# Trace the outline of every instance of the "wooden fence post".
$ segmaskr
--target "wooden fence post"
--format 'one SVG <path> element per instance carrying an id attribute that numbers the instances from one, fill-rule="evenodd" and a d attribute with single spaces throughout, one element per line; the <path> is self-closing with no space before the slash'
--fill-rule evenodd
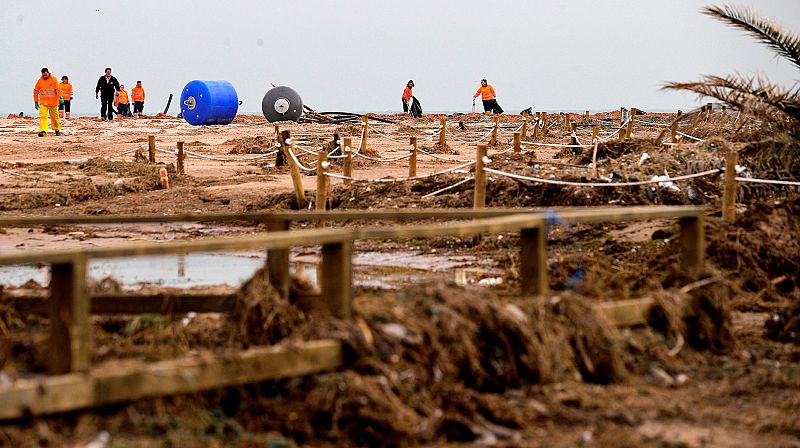
<path id="1" fill-rule="evenodd" d="M 317 178 L 316 205 L 316 211 L 323 211 L 326 209 L 327 195 L 327 176 L 325 175 L 328 155 L 327 152 L 327 148 L 324 147 L 319 150 L 316 171 Z M 319 221 L 316 227 L 324 227 L 324 221 Z"/>
<path id="2" fill-rule="evenodd" d="M 367 115 L 364 115 L 363 119 L 363 137 L 361 143 L 360 150 L 363 154 L 367 154 L 367 145 L 369 125 L 369 119 Z"/>
<path id="3" fill-rule="evenodd" d="M 695 270 L 702 270 L 704 261 L 705 249 L 704 221 L 702 216 L 683 218 L 679 220 L 680 230 L 680 240 L 681 250 L 680 265 L 681 269 L 688 271 Z"/>
<path id="4" fill-rule="evenodd" d="M 595 125 L 592 129 L 592 142 L 594 142 L 597 140 L 599 133 L 599 125 Z"/>
<path id="5" fill-rule="evenodd" d="M 290 166 L 290 173 L 295 191 L 299 209 L 305 208 L 306 204 L 306 200 L 301 178 L 300 169 L 294 161 L 292 157 L 293 152 L 293 144 L 291 138 L 290 131 L 286 130 L 281 132 L 281 138 L 282 149 L 286 156 L 286 159 Z"/>
<path id="6" fill-rule="evenodd" d="M 543 136 L 547 136 L 549 132 L 549 130 L 547 122 L 547 112 L 542 112 L 542 134 Z"/>
<path id="7" fill-rule="evenodd" d="M 473 201 L 473 208 L 485 208 L 486 176 L 484 169 L 484 159 L 487 153 L 487 145 L 478 143 L 476 153 L 474 198 Z"/>
<path id="8" fill-rule="evenodd" d="M 267 265 L 268 279 L 270 283 L 279 293 L 284 299 L 289 297 L 290 276 L 289 267 L 289 248 L 283 249 L 271 249 L 267 250 Z M 286 220 L 281 220 L 277 221 L 268 221 L 267 226 L 268 232 L 276 232 L 289 230 L 290 221 Z"/>
<path id="9" fill-rule="evenodd" d="M 323 301 L 330 312 L 335 316 L 341 319 L 350 319 L 352 315 L 352 241 L 338 242 L 322 245 L 322 257 L 320 269 L 320 284 Z"/>
<path id="10" fill-rule="evenodd" d="M 706 102 L 705 113 L 706 111 L 705 117 L 707 122 L 710 119 L 711 113 L 713 109 L 713 103 L 709 102 L 707 104 Z"/>
<path id="11" fill-rule="evenodd" d="M 629 119 L 627 124 L 626 135 L 626 139 L 628 139 L 632 138 L 634 130 L 634 123 L 637 110 L 635 107 L 632 107 L 630 111 Z"/>
<path id="12" fill-rule="evenodd" d="M 92 331 L 89 317 L 91 304 L 87 288 L 86 271 L 87 258 L 83 255 L 79 255 L 69 262 L 52 264 L 51 269 L 51 280 L 49 288 L 50 296 L 50 346 L 49 367 L 50 372 L 56 374 L 86 370 L 90 367 L 91 344 Z"/>
<path id="13" fill-rule="evenodd" d="M 499 125 L 499 117 L 495 116 L 496 117 L 492 117 L 492 129 L 491 136 L 490 145 L 494 146 L 497 145 L 497 136 Z"/>
<path id="14" fill-rule="evenodd" d="M 521 139 L 524 139 L 523 140 L 527 138 L 527 131 L 529 115 L 527 111 L 522 113 L 522 117 L 523 115 L 523 122 L 521 130 Z"/>
<path id="15" fill-rule="evenodd" d="M 623 125 L 624 123 L 624 107 L 620 107 L 620 118 L 619 125 L 620 129 Z"/>
<path id="16" fill-rule="evenodd" d="M 409 138 L 410 144 L 409 148 L 410 152 L 408 171 L 408 177 L 416 177 L 417 148 L 417 137 L 413 136 Z"/>
<path id="17" fill-rule="evenodd" d="M 546 294 L 549 289 L 547 270 L 546 230 L 544 219 L 538 226 L 530 228 L 522 229 L 520 233 L 520 275 L 521 293 L 524 295 L 537 294 Z"/>
<path id="18" fill-rule="evenodd" d="M 540 135 L 540 131 L 539 127 L 541 118 L 541 114 L 540 112 L 536 112 L 533 127 L 533 139 L 535 139 Z"/>
<path id="19" fill-rule="evenodd" d="M 571 117 L 569 113 L 566 113 L 564 117 L 564 126 L 566 131 L 569 132 L 571 131 Z"/>
<path id="20" fill-rule="evenodd" d="M 735 176 L 736 178 L 736 166 L 738 163 L 738 152 L 731 148 L 729 148 L 726 156 L 724 182 L 723 198 L 722 213 L 724 221 L 731 221 L 735 219 L 737 190 Z"/>
<path id="21" fill-rule="evenodd" d="M 584 113 L 584 123 L 587 124 L 590 122 L 590 115 L 589 110 L 586 110 Z"/>
<path id="22" fill-rule="evenodd" d="M 344 158 L 343 175 L 348 178 L 343 180 L 343 185 L 351 185 L 352 181 L 348 177 L 352 177 L 352 162 L 353 158 L 352 153 L 352 139 L 348 137 L 343 139 L 341 146 L 343 154 L 347 157 Z"/>
<path id="23" fill-rule="evenodd" d="M 521 132 L 516 130 L 513 134 L 513 142 L 514 152 L 518 152 L 517 153 L 521 152 Z"/>
<path id="24" fill-rule="evenodd" d="M 441 117 L 440 122 L 440 126 L 441 126 L 439 138 L 439 147 L 442 149 L 446 148 L 446 119 Z"/>
<path id="25" fill-rule="evenodd" d="M 571 137 L 571 144 L 574 145 L 578 145 L 580 144 L 577 138 L 577 124 L 573 122 L 574 123 L 570 123 L 570 129 L 569 129 Z M 573 148 L 573 151 L 578 151 L 578 148 Z"/>
<path id="26" fill-rule="evenodd" d="M 673 143 L 677 143 L 677 125 L 678 125 L 677 121 L 675 121 L 670 125 L 671 141 Z"/>
<path id="27" fill-rule="evenodd" d="M 178 140 L 177 145 L 177 155 L 176 170 L 176 174 L 180 176 L 185 174 L 185 159 L 184 146 L 184 142 Z"/>
<path id="28" fill-rule="evenodd" d="M 156 155 L 155 136 L 153 135 L 149 135 L 148 138 L 148 143 L 149 159 L 148 159 L 150 163 L 155 163 L 156 161 Z"/>

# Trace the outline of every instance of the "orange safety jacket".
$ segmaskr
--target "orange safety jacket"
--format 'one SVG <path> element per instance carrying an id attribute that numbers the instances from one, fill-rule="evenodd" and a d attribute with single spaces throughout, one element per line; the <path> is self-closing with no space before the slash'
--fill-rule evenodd
<path id="1" fill-rule="evenodd" d="M 135 102 L 141 102 L 145 101 L 145 92 L 143 88 L 137 87 L 133 87 L 131 91 L 132 96 L 132 100 Z"/>
<path id="2" fill-rule="evenodd" d="M 489 100 L 493 99 L 496 95 L 493 86 L 489 84 L 488 83 L 486 87 L 480 86 L 475 95 L 481 95 L 483 101 L 484 100 Z"/>
<path id="3" fill-rule="evenodd" d="M 121 90 L 118 92 L 117 103 L 122 104 L 128 104 L 129 100 L 128 97 L 128 93 L 125 91 Z"/>
<path id="4" fill-rule="evenodd" d="M 61 91 L 61 98 L 63 98 L 65 102 L 66 101 L 70 101 L 73 95 L 73 88 L 71 84 L 62 82 L 58 85 Z"/>
<path id="5" fill-rule="evenodd" d="M 33 95 L 34 102 L 37 102 L 41 105 L 52 107 L 59 105 L 59 98 L 60 94 L 59 83 L 52 74 L 49 79 L 45 80 L 42 76 L 37 82 L 34 88 Z"/>
<path id="6" fill-rule="evenodd" d="M 406 101 L 407 102 L 411 99 L 412 95 L 412 89 L 408 87 L 407 86 L 404 90 L 402 97 L 402 99 Z"/>

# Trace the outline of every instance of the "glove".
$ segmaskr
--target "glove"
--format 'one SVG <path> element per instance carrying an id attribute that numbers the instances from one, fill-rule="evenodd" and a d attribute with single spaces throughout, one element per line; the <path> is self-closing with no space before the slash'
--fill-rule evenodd
<path id="1" fill-rule="evenodd" d="M 66 102 L 64 100 L 63 98 L 59 98 L 59 104 L 62 105 Z"/>
<path id="2" fill-rule="evenodd" d="M 33 103 L 35 104 L 35 109 L 38 110 L 39 110 L 39 103 L 37 102 Z"/>

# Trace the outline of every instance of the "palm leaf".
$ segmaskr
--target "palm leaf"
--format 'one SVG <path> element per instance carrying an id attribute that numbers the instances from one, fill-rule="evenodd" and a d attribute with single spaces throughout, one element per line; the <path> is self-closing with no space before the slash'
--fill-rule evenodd
<path id="1" fill-rule="evenodd" d="M 740 8 L 730 5 L 716 5 L 704 7 L 703 13 L 746 31 L 787 59 L 800 69 L 800 36 L 783 30 L 780 25 L 758 15 L 754 10 L 747 8 Z"/>
<path id="2" fill-rule="evenodd" d="M 753 105 L 761 103 L 768 108 L 773 108 L 787 115 L 800 122 L 800 98 L 796 92 L 789 92 L 771 84 L 762 78 L 744 78 L 737 76 L 720 77 L 716 76 L 705 76 L 702 81 L 681 83 L 671 82 L 664 85 L 663 89 L 684 90 L 695 92 L 701 96 L 714 98 L 735 109 L 751 109 Z"/>

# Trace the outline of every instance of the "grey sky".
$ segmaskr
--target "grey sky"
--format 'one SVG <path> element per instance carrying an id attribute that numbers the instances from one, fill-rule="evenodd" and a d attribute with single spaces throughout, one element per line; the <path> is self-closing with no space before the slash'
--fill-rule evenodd
<path id="1" fill-rule="evenodd" d="M 260 113 L 261 99 L 272 83 L 291 86 L 316 110 L 377 111 L 399 110 L 401 91 L 409 78 L 415 81 L 414 93 L 427 111 L 468 111 L 481 77 L 489 78 L 505 111 L 516 113 L 530 105 L 536 110 L 611 110 L 623 105 L 652 110 L 671 110 L 698 104 L 695 95 L 658 91 L 663 80 L 693 81 L 702 74 L 763 73 L 773 81 L 790 86 L 798 81 L 798 71 L 746 35 L 698 12 L 708 2 L 684 0 L 654 1 L 613 0 L 533 1 L 237 1 L 97 0 L 71 1 L 3 0 L 0 17 L 0 113 L 33 112 L 32 90 L 42 65 L 59 77 L 67 73 L 75 89 L 74 111 L 95 113 L 100 106 L 93 93 L 96 81 L 107 65 L 128 89 L 141 78 L 148 94 L 146 113 L 163 110 L 169 93 L 177 93 L 192 79 L 227 79 L 237 88 L 244 112 Z M 738 5 L 751 5 L 793 31 L 800 32 L 800 3 L 795 0 L 739 1 Z M 179 111 L 174 100 L 170 113 Z"/>

